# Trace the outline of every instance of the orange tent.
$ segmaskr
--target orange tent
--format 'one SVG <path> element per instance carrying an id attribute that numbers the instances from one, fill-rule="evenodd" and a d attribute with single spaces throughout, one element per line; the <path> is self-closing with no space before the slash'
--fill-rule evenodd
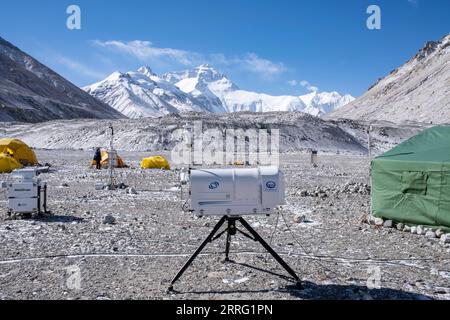
<path id="1" fill-rule="evenodd" d="M 101 164 L 103 168 L 108 168 L 109 164 L 109 155 L 108 151 L 101 151 Z M 116 154 L 116 163 L 115 168 L 123 168 L 127 167 L 126 165 L 120 156 Z M 93 160 L 92 159 L 91 165 L 94 166 L 96 165 L 95 161 Z"/>

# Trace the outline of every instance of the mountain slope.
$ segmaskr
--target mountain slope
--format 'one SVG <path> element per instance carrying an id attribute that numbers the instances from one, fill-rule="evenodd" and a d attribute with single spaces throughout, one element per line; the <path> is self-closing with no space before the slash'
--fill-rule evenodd
<path id="1" fill-rule="evenodd" d="M 123 115 L 104 103 L 97 100 L 33 58 L 0 37 L 0 121 L 38 122 L 59 119 L 95 118 L 102 119 L 112 119 L 123 118 Z"/>
<path id="2" fill-rule="evenodd" d="M 172 114 L 157 118 L 133 119 L 127 119 L 113 122 L 115 133 L 115 145 L 119 150 L 140 151 L 152 151 L 171 150 L 182 142 L 182 136 L 174 130 L 186 127 L 186 123 L 202 122 L 205 131 L 211 128 L 225 133 L 230 128 L 249 130 L 260 128 L 269 130 L 280 129 L 280 152 L 286 152 L 313 149 L 335 153 L 338 149 L 342 152 L 366 153 L 365 145 L 336 125 L 313 116 L 298 112 L 254 113 L 208 114 L 203 112 L 196 113 Z M 22 139 L 34 147 L 39 148 L 62 149 L 68 148 L 73 149 L 81 148 L 87 150 L 94 147 L 103 146 L 108 140 L 108 133 L 103 128 L 102 121 L 94 120 L 80 120 L 78 121 L 54 121 L 45 123 L 10 126 L 4 130 L 6 135 Z M 206 137 L 203 141 L 205 147 L 212 141 Z"/>
<path id="3" fill-rule="evenodd" d="M 193 111 L 210 111 L 205 109 L 196 100 L 188 94 L 182 91 L 177 87 L 154 74 L 149 67 L 143 67 L 135 72 L 133 71 L 125 73 L 115 72 L 103 81 L 84 88 L 87 93 L 110 105 L 123 114 L 131 118 L 154 117 L 173 113 Z"/>
<path id="4" fill-rule="evenodd" d="M 386 120 L 400 123 L 406 121 L 412 121 L 440 123 L 450 123 L 450 35 L 446 35 L 440 42 L 428 42 L 424 48 L 420 50 L 415 57 L 370 88 L 368 92 L 352 103 L 331 113 L 328 118 L 341 118 L 375 120 Z"/>

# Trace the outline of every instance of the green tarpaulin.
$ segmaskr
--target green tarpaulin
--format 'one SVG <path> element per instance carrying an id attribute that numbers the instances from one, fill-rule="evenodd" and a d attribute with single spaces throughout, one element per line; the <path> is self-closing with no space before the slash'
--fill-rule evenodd
<path id="1" fill-rule="evenodd" d="M 420 134 L 406 141 L 372 161 L 372 208 L 374 216 L 411 225 L 421 225 L 450 231 L 450 126 L 438 126 L 424 131 Z"/>

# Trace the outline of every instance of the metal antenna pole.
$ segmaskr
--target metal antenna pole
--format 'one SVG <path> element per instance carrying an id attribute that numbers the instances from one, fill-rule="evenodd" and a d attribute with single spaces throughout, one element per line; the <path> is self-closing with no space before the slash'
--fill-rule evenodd
<path id="1" fill-rule="evenodd" d="M 109 186 L 112 190 L 113 189 L 115 188 L 114 179 L 114 167 L 116 159 L 115 154 L 113 143 L 114 137 L 114 129 L 111 123 L 109 126 L 111 134 L 110 140 L 109 159 Z"/>

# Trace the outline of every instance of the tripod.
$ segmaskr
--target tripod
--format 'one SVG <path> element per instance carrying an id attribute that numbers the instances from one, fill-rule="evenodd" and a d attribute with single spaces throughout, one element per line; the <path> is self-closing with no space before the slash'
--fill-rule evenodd
<path id="1" fill-rule="evenodd" d="M 178 273 L 173 279 L 169 287 L 169 291 L 173 291 L 173 285 L 180 278 L 201 252 L 207 244 L 216 240 L 226 233 L 225 261 L 228 262 L 230 261 L 229 257 L 231 237 L 236 235 L 238 232 L 251 240 L 259 242 L 274 258 L 294 279 L 298 287 L 301 288 L 301 281 L 295 272 L 289 266 L 264 240 L 242 217 L 223 216 L 206 239 L 195 252 L 180 270 Z M 239 222 L 250 234 L 237 228 L 236 222 Z M 218 234 L 217 233 L 225 222 L 229 223 L 226 229 Z"/>

